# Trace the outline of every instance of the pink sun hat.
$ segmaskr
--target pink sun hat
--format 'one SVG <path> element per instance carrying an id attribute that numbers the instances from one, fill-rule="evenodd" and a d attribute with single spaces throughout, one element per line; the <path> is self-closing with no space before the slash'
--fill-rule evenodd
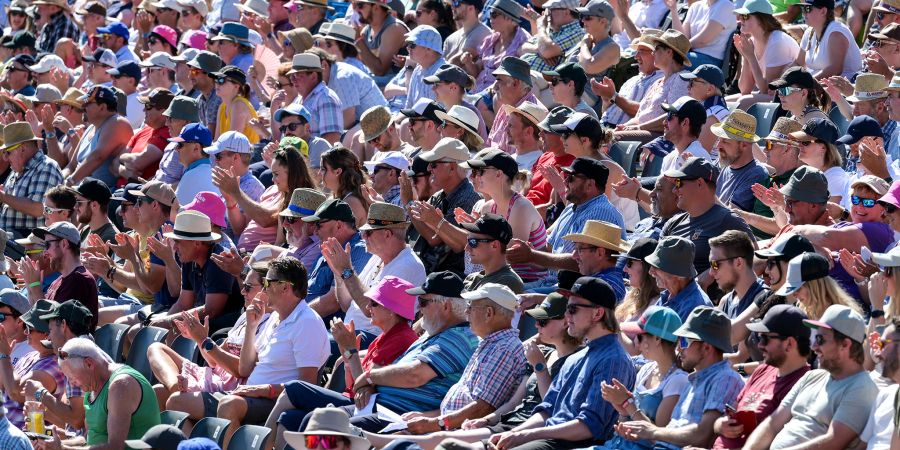
<path id="1" fill-rule="evenodd" d="M 177 32 L 169 26 L 163 25 L 157 25 L 151 30 L 151 34 L 155 34 L 162 38 L 174 48 L 177 49 L 178 45 L 177 36 Z"/>
<path id="2" fill-rule="evenodd" d="M 394 276 L 386 276 L 363 295 L 367 297 L 391 311 L 409 320 L 415 320 L 415 310 L 416 296 L 407 294 L 406 291 L 415 287 L 414 285 L 404 280 Z"/>
<path id="3" fill-rule="evenodd" d="M 206 50 L 206 42 L 208 35 L 206 32 L 199 30 L 192 30 L 185 32 L 181 39 L 181 43 L 186 46 L 192 48 L 199 50 Z"/>
<path id="4" fill-rule="evenodd" d="M 895 207 L 900 208 L 900 180 L 893 182 L 888 191 L 878 201 L 890 204 L 890 205 Z"/>
<path id="5" fill-rule="evenodd" d="M 226 227 L 225 217 L 226 209 L 224 201 L 215 193 L 208 191 L 202 191 L 197 193 L 193 201 L 183 207 L 184 211 L 196 211 L 204 214 L 210 218 L 211 223 L 220 227 Z"/>

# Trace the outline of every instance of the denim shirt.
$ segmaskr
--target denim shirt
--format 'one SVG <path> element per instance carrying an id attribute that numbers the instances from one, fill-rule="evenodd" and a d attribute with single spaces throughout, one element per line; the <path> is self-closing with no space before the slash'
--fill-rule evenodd
<path id="1" fill-rule="evenodd" d="M 657 306 L 665 306 L 674 310 L 684 323 L 694 308 L 698 306 L 714 306 L 706 294 L 695 281 L 691 281 L 686 287 L 672 298 L 668 290 L 663 290 L 657 302 Z"/>

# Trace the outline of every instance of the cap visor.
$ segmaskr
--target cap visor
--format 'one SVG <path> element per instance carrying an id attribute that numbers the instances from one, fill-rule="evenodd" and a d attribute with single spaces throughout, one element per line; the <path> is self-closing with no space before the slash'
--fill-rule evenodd
<path id="1" fill-rule="evenodd" d="M 785 297 L 794 293 L 802 287 L 802 284 L 795 286 L 790 285 L 786 282 L 776 293 L 776 295 L 785 296 Z"/>
<path id="2" fill-rule="evenodd" d="M 626 334 L 633 335 L 644 334 L 645 332 L 640 326 L 638 322 L 625 322 L 620 325 L 621 330 Z"/>
<path id="3" fill-rule="evenodd" d="M 773 250 L 769 249 L 762 249 L 764 250 L 759 250 L 754 252 L 755 255 L 760 258 L 764 259 L 768 259 L 776 257 L 783 256 L 782 254 L 778 253 Z"/>
<path id="4" fill-rule="evenodd" d="M 53 349 L 52 342 L 49 340 L 41 340 L 41 345 L 46 348 L 49 349 Z"/>
<path id="5" fill-rule="evenodd" d="M 822 328 L 827 329 L 834 329 L 826 323 L 816 320 L 804 319 L 803 322 L 805 326 L 816 329 Z"/>
<path id="6" fill-rule="evenodd" d="M 790 133 L 790 137 L 796 140 L 803 142 L 810 142 L 815 140 L 816 138 L 802 131 L 798 131 L 796 132 Z"/>
<path id="7" fill-rule="evenodd" d="M 537 320 L 541 320 L 550 319 L 550 317 L 546 310 L 540 307 L 534 307 L 536 308 L 529 309 L 524 311 L 526 314 Z"/>
<path id="8" fill-rule="evenodd" d="M 312 215 L 305 217 L 301 218 L 302 221 L 307 222 L 316 222 L 321 220 L 318 216 L 314 215 Z"/>
<path id="9" fill-rule="evenodd" d="M 751 331 L 759 333 L 766 333 L 770 331 L 761 321 L 755 321 L 747 323 L 746 328 Z"/>
<path id="10" fill-rule="evenodd" d="M 126 440 L 124 443 L 126 447 L 133 449 L 149 449 L 153 448 L 153 447 L 141 440 Z"/>
<path id="11" fill-rule="evenodd" d="M 671 178 L 682 178 L 687 177 L 687 174 L 679 170 L 670 170 L 663 173 L 663 176 Z"/>
<path id="12" fill-rule="evenodd" d="M 409 289 L 405 291 L 407 294 L 412 295 L 423 295 L 428 293 L 421 287 L 417 287 L 415 288 Z"/>
<path id="13" fill-rule="evenodd" d="M 857 138 L 850 134 L 846 134 L 837 139 L 837 142 L 840 143 L 847 145 L 851 145 L 854 144 L 859 141 L 862 137 Z"/>

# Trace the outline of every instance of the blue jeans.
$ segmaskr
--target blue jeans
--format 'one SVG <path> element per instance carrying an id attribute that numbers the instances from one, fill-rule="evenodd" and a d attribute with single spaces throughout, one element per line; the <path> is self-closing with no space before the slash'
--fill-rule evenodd
<path id="1" fill-rule="evenodd" d="M 692 65 L 689 69 L 694 69 L 700 65 L 707 64 L 711 64 L 721 68 L 723 64 L 723 60 L 719 58 L 716 58 L 706 54 L 693 51 L 688 52 L 688 57 Z"/>

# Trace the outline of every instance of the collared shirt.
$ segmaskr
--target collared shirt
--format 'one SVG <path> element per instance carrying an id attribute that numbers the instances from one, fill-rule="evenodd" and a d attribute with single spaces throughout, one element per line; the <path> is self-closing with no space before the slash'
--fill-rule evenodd
<path id="1" fill-rule="evenodd" d="M 462 252 L 458 253 L 453 252 L 446 244 L 435 246 L 430 246 L 425 238 L 420 236 L 414 245 L 414 250 L 423 262 L 427 273 L 438 271 L 450 270 L 463 277 L 464 267 L 464 256 Z M 458 207 L 466 211 L 471 211 L 474 204 L 482 198 L 474 189 L 469 179 L 465 179 L 449 194 L 442 190 L 437 192 L 429 199 L 429 203 L 442 212 L 446 221 L 453 225 L 457 225 L 454 210 Z"/>
<path id="2" fill-rule="evenodd" d="M 688 82 L 679 76 L 683 71 L 678 73 L 673 74 L 667 78 L 661 77 L 657 78 L 650 86 L 647 91 L 641 98 L 639 107 L 635 117 L 641 123 L 649 122 L 666 113 L 661 106 L 662 103 L 672 103 L 681 97 L 688 95 Z"/>
<path id="3" fill-rule="evenodd" d="M 239 182 L 240 190 L 253 200 L 258 202 L 266 188 L 249 170 L 240 177 Z"/>
<path id="4" fill-rule="evenodd" d="M 753 303 L 755 298 L 761 294 L 765 293 L 762 298 L 768 297 L 769 293 L 761 279 L 757 279 L 753 283 L 742 297 L 738 297 L 736 291 L 732 291 L 723 296 L 719 303 L 722 310 L 730 319 L 734 320 Z"/>
<path id="5" fill-rule="evenodd" d="M 396 184 L 391 187 L 382 197 L 383 197 L 384 202 L 396 205 L 401 207 L 400 185 Z"/>
<path id="6" fill-rule="evenodd" d="M 678 314 L 682 321 L 686 321 L 691 312 L 696 306 L 713 306 L 707 294 L 702 290 L 697 282 L 693 280 L 673 297 L 667 289 L 662 291 L 656 305 L 672 308 Z"/>
<path id="7" fill-rule="evenodd" d="M 561 239 L 566 235 L 572 233 L 580 233 L 585 223 L 589 220 L 600 220 L 615 224 L 620 227 L 623 240 L 626 237 L 624 219 L 622 215 L 610 202 L 606 194 L 601 194 L 586 202 L 579 205 L 569 203 L 548 231 L 548 243 L 552 249 L 552 252 L 558 254 L 574 252 L 575 245 L 573 241 Z"/>
<path id="8" fill-rule="evenodd" d="M 607 282 L 613 290 L 615 294 L 617 302 L 622 302 L 626 293 L 623 271 L 615 267 L 611 267 L 591 275 L 595 278 L 598 278 Z"/>
<path id="9" fill-rule="evenodd" d="M 198 192 L 204 191 L 208 191 L 220 194 L 219 189 L 212 183 L 211 172 L 212 168 L 209 158 L 202 158 L 193 162 L 186 168 L 182 178 L 177 187 L 175 193 L 180 205 L 186 205 L 192 201 Z"/>
<path id="10" fill-rule="evenodd" d="M 166 145 L 156 173 L 153 179 L 169 184 L 177 184 L 181 179 L 185 169 L 178 159 L 177 143 L 171 142 Z"/>
<path id="11" fill-rule="evenodd" d="M 689 383 L 681 394 L 672 413 L 672 417 L 666 428 L 675 429 L 698 423 L 706 411 L 717 411 L 724 414 L 726 404 L 733 404 L 744 384 L 743 380 L 739 374 L 731 369 L 729 361 L 720 361 L 699 371 L 692 373 L 688 376 Z M 659 440 L 656 448 L 673 449 L 682 448 Z"/>
<path id="12" fill-rule="evenodd" d="M 7 418 L 3 415 L 0 415 L 0 448 L 7 450 L 32 450 L 32 445 L 28 437 L 19 429 L 11 424 Z"/>
<path id="13" fill-rule="evenodd" d="M 36 46 L 39 52 L 53 53 L 57 42 L 64 38 L 69 38 L 76 42 L 80 35 L 80 31 L 77 25 L 63 12 L 59 12 L 51 17 L 49 22 L 39 31 Z"/>
<path id="14" fill-rule="evenodd" d="M 433 75 L 446 62 L 443 58 L 439 58 L 432 65 L 426 68 L 417 65 L 413 70 L 407 89 L 406 108 L 412 108 L 415 103 L 421 98 L 427 98 L 433 100 L 437 98 L 432 86 L 425 83 L 423 78 Z"/>
<path id="15" fill-rule="evenodd" d="M 667 219 L 657 216 L 651 216 L 643 219 L 636 224 L 634 230 L 629 234 L 627 239 L 629 242 L 633 242 L 641 238 L 649 238 L 658 240 L 661 235 L 663 226 Z"/>
<path id="16" fill-rule="evenodd" d="M 882 127 L 882 131 L 884 136 L 884 149 L 891 149 L 893 144 L 896 139 L 897 122 L 889 119 Z"/>
<path id="17" fill-rule="evenodd" d="M 202 94 L 198 98 L 198 109 L 201 123 L 211 130 L 215 130 L 218 111 L 222 101 L 220 97 L 216 93 L 213 89 L 208 97 Z"/>
<path id="18" fill-rule="evenodd" d="M 63 176 L 57 163 L 42 153 L 38 152 L 28 161 L 21 173 L 11 172 L 4 185 L 4 193 L 8 195 L 36 202 L 42 202 L 45 194 L 50 188 L 59 185 L 63 182 Z M 23 236 L 27 236 L 30 230 L 39 226 L 43 226 L 43 218 L 39 216 L 31 216 L 12 208 L 8 203 L 4 203 L 0 209 L 0 228 L 9 232 L 15 231 Z"/>
<path id="19" fill-rule="evenodd" d="M 562 57 L 573 47 L 579 44 L 585 33 L 578 20 L 575 20 L 563 26 L 557 31 L 551 31 L 549 36 L 552 41 L 562 49 L 560 57 Z M 539 72 L 552 70 L 556 64 L 549 62 L 535 53 L 529 53 L 521 58 L 531 65 L 531 69 Z M 536 42 L 537 35 L 528 40 L 533 43 Z"/>
<path id="20" fill-rule="evenodd" d="M 333 285 L 335 275 L 331 270 L 324 258 L 320 256 L 309 274 L 309 281 L 307 301 L 311 301 L 328 292 Z M 346 245 L 350 246 L 350 255 L 353 268 L 356 273 L 361 273 L 366 264 L 372 255 L 367 251 L 359 233 L 355 233 L 348 241 Z"/>
<path id="21" fill-rule="evenodd" d="M 332 64 L 327 86 L 332 89 L 340 100 L 343 109 L 355 108 L 354 120 L 358 121 L 363 112 L 375 106 L 387 106 L 387 101 L 375 82 L 372 76 L 348 63 L 342 62 L 336 62 Z"/>
<path id="22" fill-rule="evenodd" d="M 306 96 L 302 100 L 302 104 L 310 111 L 312 119 L 310 123 L 311 134 L 316 137 L 320 137 L 325 134 L 335 132 L 340 133 L 344 131 L 343 115 L 343 111 L 340 100 L 335 92 L 326 86 L 324 82 L 321 82 Z"/>
<path id="23" fill-rule="evenodd" d="M 518 330 L 514 328 L 508 328 L 491 334 L 482 339 L 475 350 L 459 381 L 451 387 L 442 401 L 440 409 L 442 416 L 457 411 L 477 400 L 481 400 L 496 408 L 508 401 L 518 387 L 525 374 L 526 361 Z"/>
<path id="24" fill-rule="evenodd" d="M 247 385 L 272 384 L 280 384 L 297 379 L 298 368 L 321 367 L 326 361 L 330 352 L 328 333 L 320 316 L 308 306 L 307 301 L 301 300 L 291 313 L 275 327 L 267 343 L 259 350 L 257 363 L 247 380 Z"/>
<path id="25" fill-rule="evenodd" d="M 617 334 L 613 333 L 588 342 L 586 347 L 571 355 L 565 362 L 558 375 L 554 378 L 548 391 L 543 400 L 534 410 L 534 414 L 544 412 L 550 416 L 545 422 L 545 426 L 559 425 L 574 420 L 579 420 L 589 428 L 595 440 L 605 440 L 610 438 L 618 415 L 612 405 L 601 397 L 601 381 L 611 385 L 613 379 L 619 380 L 630 392 L 633 388 L 636 374 L 634 364 L 619 342 Z"/>
<path id="26" fill-rule="evenodd" d="M 140 62 L 140 58 L 134 53 L 128 45 L 123 45 L 115 54 L 118 63 L 120 64 L 127 61 Z"/>
<path id="27" fill-rule="evenodd" d="M 495 53 L 495 46 L 500 38 L 500 33 L 494 32 L 489 36 L 480 44 L 478 54 L 481 58 L 483 64 L 483 68 L 476 78 L 476 82 L 474 92 L 480 92 L 489 87 L 494 83 L 496 79 L 492 72 L 499 67 L 502 60 L 507 56 L 517 56 L 519 48 L 532 36 L 528 32 L 521 27 L 517 27 L 515 35 L 508 45 L 499 53 Z M 486 7 L 484 11 L 488 11 Z"/>
<path id="28" fill-rule="evenodd" d="M 490 146 L 497 147 L 508 153 L 515 153 L 515 149 L 508 135 L 508 131 L 510 119 L 508 114 L 506 108 L 500 108 L 496 113 L 495 118 L 486 143 L 485 146 Z M 533 93 L 529 92 L 526 96 L 521 99 L 515 106 L 517 107 L 527 101 L 538 105 L 542 104 L 538 101 Z"/>

